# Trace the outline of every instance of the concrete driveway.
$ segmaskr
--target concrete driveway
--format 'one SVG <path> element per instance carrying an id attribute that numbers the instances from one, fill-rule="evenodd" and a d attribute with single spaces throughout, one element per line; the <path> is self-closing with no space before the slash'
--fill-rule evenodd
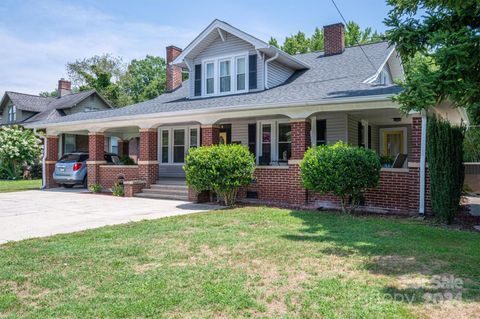
<path id="1" fill-rule="evenodd" d="M 79 189 L 66 190 L 62 189 L 43 191 L 39 190 L 8 193 L 0 193 L 0 245 L 5 242 L 72 232 L 99 227 L 149 219 L 154 219 L 171 216 L 208 211 L 221 208 L 215 205 L 195 204 L 187 202 L 138 198 L 122 198 L 104 195 L 91 194 Z"/>

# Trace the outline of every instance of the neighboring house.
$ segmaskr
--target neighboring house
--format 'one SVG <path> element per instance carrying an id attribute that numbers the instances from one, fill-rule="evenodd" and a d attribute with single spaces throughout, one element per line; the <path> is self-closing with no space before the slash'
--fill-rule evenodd
<path id="1" fill-rule="evenodd" d="M 220 143 L 240 143 L 249 147 L 256 157 L 255 181 L 240 193 L 241 200 L 299 206 L 328 206 L 338 204 L 338 199 L 308 192 L 301 185 L 298 165 L 308 147 L 333 143 L 342 140 L 352 145 L 370 148 L 381 154 L 395 157 L 400 154 L 407 158 L 401 168 L 382 168 L 380 188 L 366 193 L 365 206 L 381 211 L 404 212 L 429 210 L 428 189 L 425 185 L 425 158 L 421 146 L 426 136 L 421 124 L 426 118 L 419 114 L 404 115 L 390 98 L 401 89 L 393 84 L 395 80 L 404 78 L 402 64 L 395 49 L 385 42 L 344 48 L 344 24 L 324 26 L 325 52 L 290 55 L 222 21 L 215 20 L 183 50 L 174 46 L 167 47 L 167 93 L 152 100 L 118 109 L 89 113 L 80 113 L 34 123 L 28 127 L 47 128 L 48 144 L 55 146 L 59 135 L 71 132 L 89 135 L 90 150 L 97 149 L 96 153 L 90 152 L 88 183 L 99 183 L 108 189 L 119 177 L 126 180 L 126 193 L 130 196 L 144 188 L 140 196 L 180 198 L 180 189 L 170 192 L 162 192 L 170 178 L 184 176 L 182 166 L 189 148 Z M 104 136 L 115 136 L 124 141 L 132 139 L 138 143 L 138 165 L 127 167 L 116 167 L 101 165 Z M 464 111 L 440 104 L 434 111 L 457 123 L 467 120 Z M 55 186 L 50 175 L 52 164 L 47 167 L 46 188 Z M 118 147 L 131 154 L 137 153 L 123 144 Z M 188 195 L 191 200 L 202 199 L 191 190 Z M 182 70 L 189 73 L 189 79 L 182 83 Z M 47 155 L 47 164 L 57 159 Z"/>
<path id="2" fill-rule="evenodd" d="M 0 125 L 25 125 L 40 121 L 52 120 L 56 120 L 62 117 L 81 112 L 92 112 L 110 109 L 110 104 L 99 94 L 94 90 L 90 90 L 77 93 L 72 93 L 71 88 L 71 82 L 61 79 L 58 83 L 58 97 L 47 97 L 7 91 L 0 102 L 0 114 L 2 114 L 0 121 Z M 67 134 L 60 135 L 59 144 L 59 154 L 75 151 L 88 151 L 88 135 Z M 107 146 L 106 150 L 110 151 L 112 147 L 116 145 L 116 139 L 108 139 L 106 142 Z"/>

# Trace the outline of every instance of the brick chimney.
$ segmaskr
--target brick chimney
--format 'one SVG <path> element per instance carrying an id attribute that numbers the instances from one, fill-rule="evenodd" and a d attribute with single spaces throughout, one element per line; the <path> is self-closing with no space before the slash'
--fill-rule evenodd
<path id="1" fill-rule="evenodd" d="M 345 48 L 345 36 L 344 31 L 345 27 L 343 23 L 335 23 L 337 24 L 328 25 L 323 27 L 324 31 L 324 52 L 326 56 L 332 55 L 339 54 L 343 53 Z"/>
<path id="2" fill-rule="evenodd" d="M 59 97 L 65 96 L 71 94 L 71 82 L 66 80 L 63 78 L 61 78 L 58 82 L 58 93 Z"/>
<path id="3" fill-rule="evenodd" d="M 167 65 L 166 70 L 166 91 L 169 92 L 173 91 L 182 85 L 182 70 L 180 67 L 171 65 L 171 62 L 182 53 L 182 49 L 179 48 L 172 45 L 167 47 L 166 48 L 166 61 Z"/>

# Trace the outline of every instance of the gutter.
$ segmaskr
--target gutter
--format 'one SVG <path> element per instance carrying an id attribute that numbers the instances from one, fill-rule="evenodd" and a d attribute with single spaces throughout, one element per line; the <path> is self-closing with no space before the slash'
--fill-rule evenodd
<path id="1" fill-rule="evenodd" d="M 38 137 L 43 140 L 43 144 L 44 146 L 43 150 L 42 163 L 42 184 L 41 189 L 45 189 L 46 187 L 46 165 L 47 149 L 48 145 L 47 144 L 47 140 L 46 136 L 43 136 L 37 132 L 37 128 L 34 128 L 33 131 L 34 135 Z"/>
<path id="2" fill-rule="evenodd" d="M 230 106 L 219 108 L 207 108 L 203 109 L 166 112 L 148 113 L 136 115 L 127 115 L 108 117 L 96 119 L 89 119 L 74 121 L 70 121 L 51 123 L 45 123 L 33 122 L 29 125 L 24 126 L 28 128 L 41 128 L 80 124 L 85 123 L 96 123 L 120 121 L 125 120 L 150 119 L 154 117 L 189 116 L 206 114 L 211 113 L 213 114 L 221 112 L 258 110 L 265 109 L 278 108 L 299 107 L 335 104 L 354 103 L 386 101 L 391 101 L 390 99 L 393 94 L 386 94 L 382 95 L 361 97 L 335 98 L 320 100 L 313 100 L 294 103 L 295 102 L 279 103 L 273 103 L 250 105 L 242 105 Z"/>
<path id="3" fill-rule="evenodd" d="M 420 162 L 420 188 L 419 193 L 420 191 L 419 198 L 419 215 L 423 217 L 425 214 L 425 195 L 426 159 L 426 154 L 427 132 L 427 127 L 426 129 L 427 122 L 427 118 L 426 111 L 422 109 L 421 116 L 421 139 Z"/>
<path id="4" fill-rule="evenodd" d="M 279 53 L 277 52 L 274 56 L 265 61 L 265 66 L 264 70 L 265 74 L 264 78 L 265 84 L 264 82 L 265 89 L 269 89 L 268 82 L 268 63 L 273 61 L 277 59 L 279 57 Z"/>

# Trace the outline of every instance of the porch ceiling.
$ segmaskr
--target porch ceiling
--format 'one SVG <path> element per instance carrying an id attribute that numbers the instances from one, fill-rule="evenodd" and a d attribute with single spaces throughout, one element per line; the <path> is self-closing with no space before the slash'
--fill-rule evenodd
<path id="1" fill-rule="evenodd" d="M 390 125 L 407 124 L 411 124 L 412 122 L 411 116 L 406 115 L 401 113 L 399 109 L 380 109 L 376 110 L 351 111 L 347 113 L 360 118 L 374 124 L 379 125 Z M 400 121 L 396 121 L 393 119 L 400 119 Z"/>

